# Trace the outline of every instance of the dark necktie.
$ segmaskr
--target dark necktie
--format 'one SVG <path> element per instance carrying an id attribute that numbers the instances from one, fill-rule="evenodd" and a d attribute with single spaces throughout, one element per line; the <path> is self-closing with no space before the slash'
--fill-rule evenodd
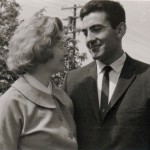
<path id="1" fill-rule="evenodd" d="M 101 99 L 101 116 L 103 119 L 103 116 L 108 108 L 108 104 L 109 94 L 109 72 L 112 68 L 109 66 L 105 66 L 103 69 L 104 73 L 102 83 Z"/>

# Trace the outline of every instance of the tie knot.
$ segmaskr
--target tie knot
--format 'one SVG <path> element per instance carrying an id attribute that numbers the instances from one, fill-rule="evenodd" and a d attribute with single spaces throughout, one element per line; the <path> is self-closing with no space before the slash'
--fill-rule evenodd
<path id="1" fill-rule="evenodd" d="M 112 67 L 110 66 L 105 66 L 103 69 L 104 71 L 108 73 L 108 72 L 112 70 Z"/>

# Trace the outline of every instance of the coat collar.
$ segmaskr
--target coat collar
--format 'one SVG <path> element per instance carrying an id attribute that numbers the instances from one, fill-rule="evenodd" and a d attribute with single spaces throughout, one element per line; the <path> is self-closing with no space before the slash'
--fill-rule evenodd
<path id="1" fill-rule="evenodd" d="M 115 61 L 108 66 L 111 66 L 112 68 L 112 70 L 119 74 L 120 74 L 121 71 L 124 65 L 124 63 L 126 59 L 126 54 L 125 51 L 121 57 L 120 57 Z M 96 59 L 97 69 L 97 74 L 100 74 L 103 70 L 103 69 L 106 65 L 101 62 L 97 60 Z"/>
<path id="2" fill-rule="evenodd" d="M 29 84 L 31 83 L 29 83 L 22 77 L 21 77 L 11 86 L 15 88 L 29 100 L 37 105 L 47 108 L 56 108 L 55 100 L 57 99 L 58 101 L 64 105 L 68 105 L 68 99 L 69 99 L 67 95 L 59 88 L 53 83 L 52 83 L 53 85 L 52 94 L 47 94 L 37 89 L 36 89 Z"/>

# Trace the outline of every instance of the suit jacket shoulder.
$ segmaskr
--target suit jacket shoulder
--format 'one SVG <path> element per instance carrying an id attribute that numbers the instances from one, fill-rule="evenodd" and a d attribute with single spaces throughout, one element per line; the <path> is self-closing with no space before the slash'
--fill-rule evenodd
<path id="1" fill-rule="evenodd" d="M 96 62 L 94 61 L 89 64 L 83 67 L 70 71 L 66 74 L 62 87 L 63 90 L 69 94 L 73 87 L 74 88 L 76 85 L 80 85 L 78 84 L 85 82 L 86 79 L 89 78 L 89 77 L 94 79 L 95 81 L 96 79 L 97 74 L 96 71 Z"/>
<path id="2" fill-rule="evenodd" d="M 85 78 L 89 76 L 95 76 L 96 78 L 96 64 L 94 60 L 93 62 L 92 62 L 89 64 L 83 67 L 73 70 L 68 72 L 67 77 L 67 78 L 72 80 L 73 81 L 77 82 L 79 79 L 79 81 L 84 79 Z"/>
<path id="3" fill-rule="evenodd" d="M 128 67 L 133 68 L 131 69 L 135 71 L 133 72 L 137 75 L 146 75 L 147 77 L 147 74 L 149 78 L 150 76 L 150 65 L 135 59 L 134 59 L 127 55 L 127 58 L 125 62 L 123 70 L 124 69 L 125 70 L 129 70 L 126 68 L 130 68 Z"/>

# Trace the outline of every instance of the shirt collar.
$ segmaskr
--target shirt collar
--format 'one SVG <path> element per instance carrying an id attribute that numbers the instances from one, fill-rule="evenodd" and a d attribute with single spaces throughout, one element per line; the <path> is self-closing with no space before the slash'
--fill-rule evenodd
<path id="1" fill-rule="evenodd" d="M 110 65 L 113 69 L 115 72 L 119 74 L 121 71 L 125 62 L 126 58 L 126 54 L 124 52 L 123 55 L 115 61 Z M 103 69 L 106 65 L 101 62 L 97 60 L 96 59 L 97 68 L 97 72 L 98 74 L 102 72 Z"/>
<path id="2" fill-rule="evenodd" d="M 39 90 L 47 94 L 51 94 L 52 92 L 52 85 L 50 80 L 49 83 L 48 87 L 45 86 L 36 79 L 31 75 L 29 73 L 25 73 L 27 74 L 23 75 L 26 80 L 30 83 L 30 85 Z"/>

